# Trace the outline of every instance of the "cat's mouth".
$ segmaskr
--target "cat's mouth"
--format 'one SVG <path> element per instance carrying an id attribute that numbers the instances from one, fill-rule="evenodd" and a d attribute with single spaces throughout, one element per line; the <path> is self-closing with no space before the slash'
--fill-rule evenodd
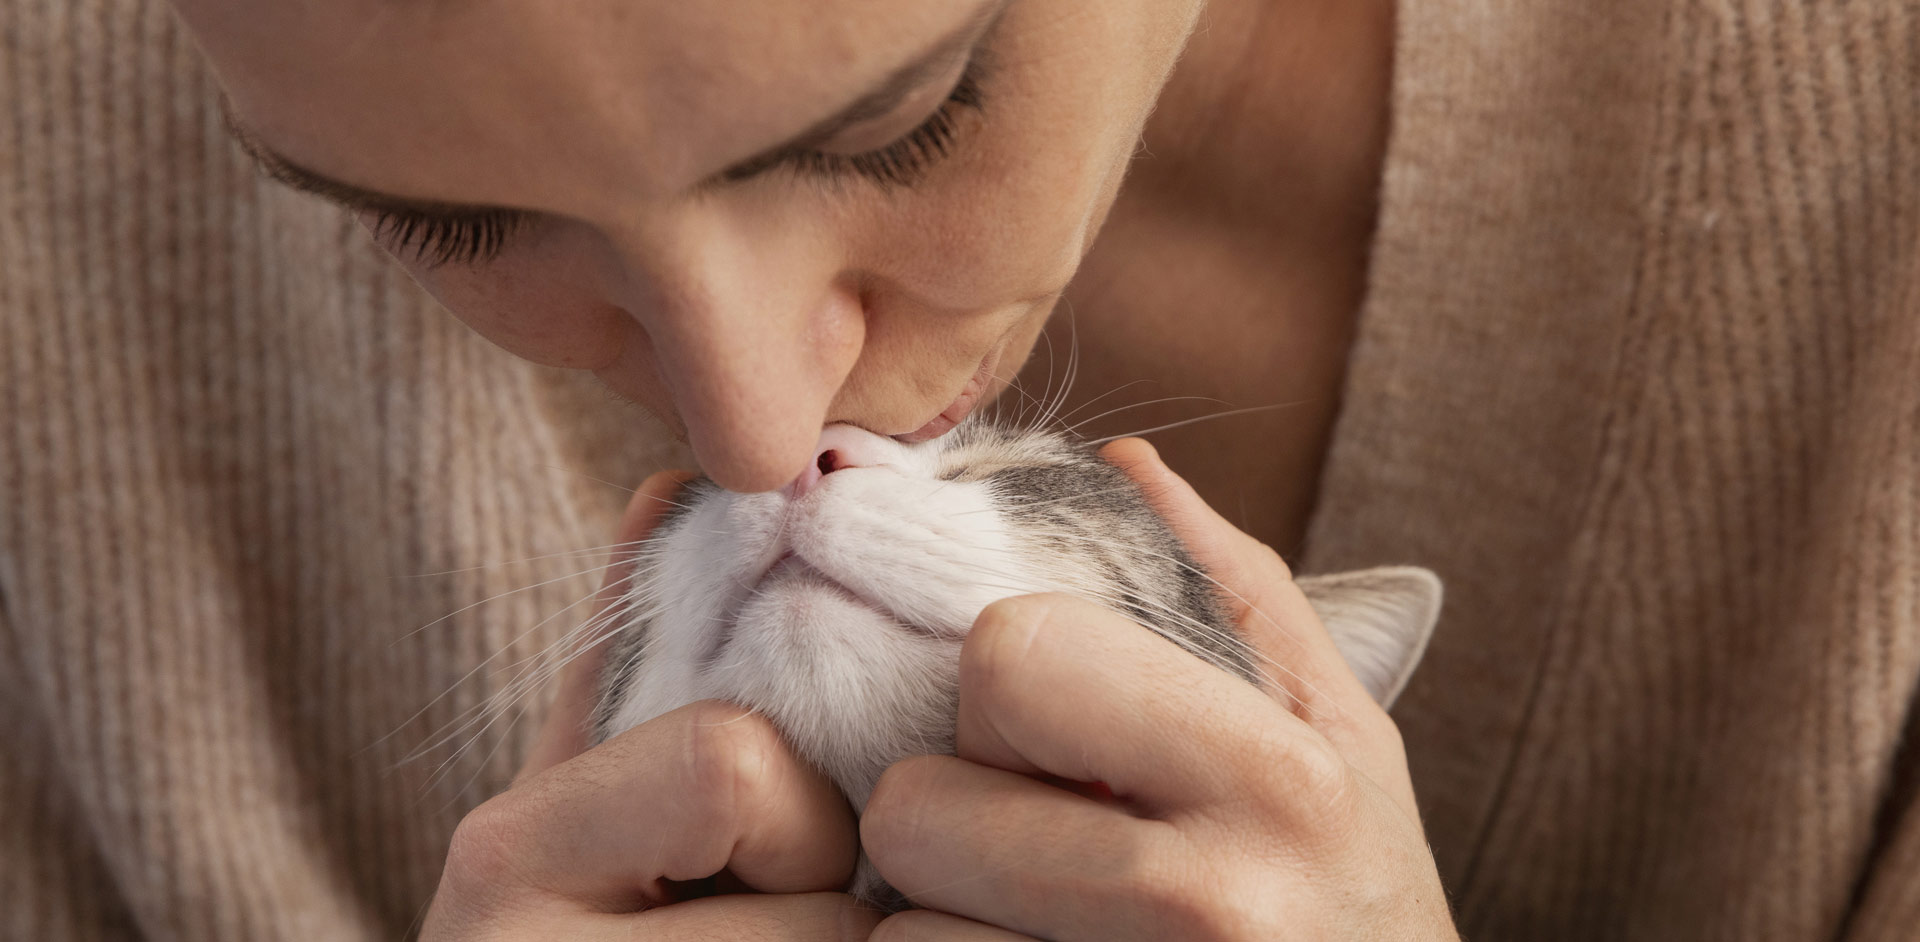
<path id="1" fill-rule="evenodd" d="M 731 644 L 738 629 L 745 600 L 767 593 L 772 588 L 797 585 L 833 593 L 846 602 L 868 611 L 903 630 L 915 630 L 889 607 L 849 587 L 815 567 L 790 547 L 785 550 L 755 579 L 751 580 L 729 608 L 724 618 L 724 629 L 715 633 L 713 642 L 701 658 L 703 664 L 710 666 L 718 662 Z"/>
<path id="2" fill-rule="evenodd" d="M 757 581 L 756 589 L 780 578 L 792 578 L 828 584 L 844 593 L 864 606 L 886 614 L 892 617 L 893 613 L 885 606 L 857 592 L 820 570 L 793 549 L 789 548 L 783 552 Z"/>
<path id="3" fill-rule="evenodd" d="M 853 589 L 814 566 L 790 547 L 785 550 L 755 578 L 745 583 L 744 588 L 726 608 L 721 620 L 723 628 L 713 634 L 713 640 L 698 660 L 703 666 L 710 667 L 718 663 L 733 641 L 739 627 L 747 601 L 774 588 L 800 586 L 831 592 L 844 601 L 874 614 L 904 631 L 918 631 L 889 607 Z"/>
<path id="4" fill-rule="evenodd" d="M 878 614 L 903 627 L 909 627 L 907 622 L 886 604 L 850 587 L 815 566 L 791 547 L 782 552 L 755 583 L 751 591 L 758 592 L 764 587 L 782 580 L 796 580 L 831 589 L 851 601 Z"/>

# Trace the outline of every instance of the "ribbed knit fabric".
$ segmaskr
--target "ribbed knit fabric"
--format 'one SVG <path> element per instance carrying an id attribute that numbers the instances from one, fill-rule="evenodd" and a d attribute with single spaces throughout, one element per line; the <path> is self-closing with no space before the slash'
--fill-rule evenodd
<path id="1" fill-rule="evenodd" d="M 1394 560 L 1433 564 L 1449 582 L 1449 608 L 1427 664 L 1398 710 L 1435 848 L 1470 940 L 1896 940 L 1920 935 L 1920 757 L 1911 715 L 1920 665 L 1920 20 L 1904 0 L 1804 3 L 1759 0 L 1405 0 L 1401 13 L 1392 139 L 1373 281 L 1305 565 L 1319 570 Z M 223 135 L 205 72 L 165 8 L 151 0 L 0 0 L 0 730 L 0 939 L 397 939 L 428 900 L 452 825 L 516 767 L 534 718 L 505 719 L 457 751 L 434 739 L 511 678 L 510 664 L 559 636 L 593 587 L 592 556 L 487 566 L 604 543 L 624 495 L 650 469 L 685 462 L 638 415 L 571 377 L 531 368 L 480 342 L 435 308 L 338 213 L 258 180 Z"/>
<path id="2" fill-rule="evenodd" d="M 165 3 L 112 0 L 0 2 L 0 426 L 0 729 L 7 730 L 0 774 L 0 939 L 331 940 L 400 938 L 429 898 L 453 824 L 512 775 L 532 728 L 503 721 L 462 751 L 431 747 L 422 761 L 403 762 L 512 676 L 477 667 L 517 662 L 585 614 L 567 606 L 594 589 L 598 557 L 564 556 L 516 566 L 476 567 L 605 544 L 625 498 L 620 490 L 669 460 L 637 412 L 503 355 L 438 310 L 341 214 L 259 179 L 222 130 L 211 84 Z M 637 429 L 629 455 L 601 455 L 584 417 L 598 413 Z M 501 593 L 578 572 L 583 574 L 513 596 Z"/>
<path id="3" fill-rule="evenodd" d="M 1471 940 L 1920 939 L 1920 808 L 1916 808 L 1914 703 L 1920 672 L 1920 13 L 1908 2 L 1800 3 L 1769 0 L 1482 3 L 1404 2 L 1393 136 L 1369 303 L 1311 537 L 1312 568 L 1411 558 L 1437 567 L 1448 584 L 1448 610 L 1426 663 L 1397 711 L 1442 871 Z"/>

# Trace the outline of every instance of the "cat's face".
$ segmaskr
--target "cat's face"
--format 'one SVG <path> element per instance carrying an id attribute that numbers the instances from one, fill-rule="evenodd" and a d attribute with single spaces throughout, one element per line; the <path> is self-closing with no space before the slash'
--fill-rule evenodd
<path id="1" fill-rule="evenodd" d="M 1152 627 L 1221 666 L 1250 678 L 1253 666 L 1223 617 L 1215 590 L 1121 472 L 1062 437 L 973 423 L 935 441 L 909 445 L 841 425 L 823 436 L 817 471 L 778 492 L 739 495 L 697 482 L 682 495 L 683 506 L 649 540 L 629 594 L 632 619 L 612 654 L 597 732 L 606 736 L 698 699 L 725 698 L 763 712 L 860 807 L 884 767 L 905 756 L 952 751 L 959 646 L 976 615 L 994 600 L 1032 592 L 1063 591 L 1099 601 Z"/>
<path id="2" fill-rule="evenodd" d="M 960 647 L 976 616 L 996 599 L 1036 592 L 1066 592 L 1101 603 L 1241 678 L 1257 681 L 1263 673 L 1227 618 L 1220 587 L 1198 567 L 1129 478 L 1086 446 L 1057 435 L 975 421 L 933 441 L 909 445 L 846 426 L 829 427 L 821 438 L 814 470 L 776 493 L 738 494 L 696 481 L 640 550 L 603 677 L 593 735 L 601 740 L 691 702 L 712 698 L 740 703 L 769 717 L 801 757 L 825 772 L 860 810 L 884 769 L 905 757 L 953 752 Z M 1400 567 L 1297 580 L 1363 684 L 1384 704 L 1405 684 L 1438 614 L 1439 585 L 1430 572 Z M 880 906 L 903 905 L 862 857 L 853 892 Z"/>

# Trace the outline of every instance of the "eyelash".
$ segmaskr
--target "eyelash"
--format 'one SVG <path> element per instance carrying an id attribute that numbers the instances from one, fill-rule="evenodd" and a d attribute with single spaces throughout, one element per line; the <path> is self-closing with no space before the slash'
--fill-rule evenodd
<path id="1" fill-rule="evenodd" d="M 509 235 L 525 221 L 525 214 L 509 210 L 491 210 L 450 215 L 433 215 L 395 210 L 374 211 L 369 228 L 376 239 L 389 243 L 397 253 L 408 253 L 429 267 L 439 267 L 450 263 L 471 264 L 492 260 L 499 255 Z"/>
<path id="2" fill-rule="evenodd" d="M 791 152 L 730 171 L 723 179 L 737 182 L 784 164 L 805 175 L 836 181 L 858 176 L 885 188 L 914 186 L 935 163 L 947 156 L 958 132 L 959 111 L 984 109 L 978 58 L 968 64 L 950 94 L 923 123 L 891 143 L 868 152 L 847 155 L 808 151 Z M 485 263 L 497 257 L 512 233 L 527 221 L 527 214 L 510 210 L 490 210 L 452 215 L 434 215 L 395 210 L 374 210 L 369 228 L 376 238 L 389 243 L 396 252 L 409 254 L 428 267 Z"/>
<path id="3" fill-rule="evenodd" d="M 857 176 L 871 181 L 884 188 L 910 187 L 919 182 L 929 168 L 947 155 L 958 132 L 958 114 L 962 109 L 983 110 L 979 62 L 977 58 L 966 66 L 949 95 L 924 122 L 893 142 L 871 151 L 850 155 L 808 151 L 784 154 L 765 162 L 738 168 L 727 175 L 728 180 L 745 179 L 778 165 L 787 165 L 804 174 L 834 180 Z"/>

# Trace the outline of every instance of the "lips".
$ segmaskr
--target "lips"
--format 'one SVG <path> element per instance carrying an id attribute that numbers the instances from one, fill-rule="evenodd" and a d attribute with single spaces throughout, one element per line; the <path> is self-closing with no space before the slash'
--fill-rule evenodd
<path id="1" fill-rule="evenodd" d="M 976 408 L 992 379 L 1002 350 L 996 349 L 984 357 L 974 375 L 970 378 L 957 397 L 934 418 L 918 429 L 906 434 L 894 436 L 896 440 L 909 444 L 927 441 L 939 437 L 958 425 Z"/>

